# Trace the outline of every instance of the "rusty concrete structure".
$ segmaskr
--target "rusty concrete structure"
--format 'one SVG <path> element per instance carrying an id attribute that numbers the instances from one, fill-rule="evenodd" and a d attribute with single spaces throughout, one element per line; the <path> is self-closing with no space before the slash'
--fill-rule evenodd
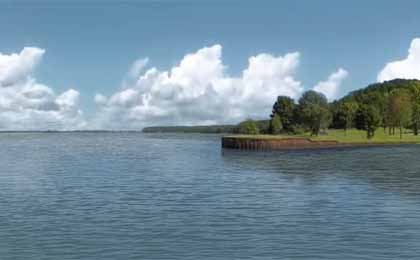
<path id="1" fill-rule="evenodd" d="M 277 138 L 262 138 L 226 136 L 227 137 L 222 137 L 221 143 L 223 148 L 233 149 L 254 150 L 277 150 L 300 149 L 312 149 L 331 148 L 352 147 L 373 146 L 377 146 L 409 144 L 409 143 L 391 144 L 393 143 L 344 143 L 336 141 L 315 141 L 308 138 L 300 137 L 293 137 L 281 139 L 281 138 L 275 139 Z"/>

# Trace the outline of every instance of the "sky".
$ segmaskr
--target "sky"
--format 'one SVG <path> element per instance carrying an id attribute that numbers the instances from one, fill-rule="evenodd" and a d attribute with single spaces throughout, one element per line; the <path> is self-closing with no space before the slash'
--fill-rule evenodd
<path id="1" fill-rule="evenodd" d="M 298 99 L 304 91 L 312 89 L 325 94 L 330 101 L 369 84 L 395 78 L 420 78 L 420 1 L 414 1 L 254 1 L 186 0 L 104 1 L 0 0 L 0 130 L 11 130 L 140 129 L 145 126 L 162 125 L 183 125 L 236 123 L 247 118 L 267 118 L 277 95 L 286 95 Z"/>

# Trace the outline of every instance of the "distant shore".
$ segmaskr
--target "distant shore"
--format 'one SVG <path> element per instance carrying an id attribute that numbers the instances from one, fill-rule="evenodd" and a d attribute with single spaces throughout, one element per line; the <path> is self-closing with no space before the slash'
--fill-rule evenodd
<path id="1" fill-rule="evenodd" d="M 147 127 L 143 128 L 142 132 L 147 133 L 220 133 L 229 134 L 234 132 L 235 125 L 204 125 L 200 126 L 159 126 Z"/>

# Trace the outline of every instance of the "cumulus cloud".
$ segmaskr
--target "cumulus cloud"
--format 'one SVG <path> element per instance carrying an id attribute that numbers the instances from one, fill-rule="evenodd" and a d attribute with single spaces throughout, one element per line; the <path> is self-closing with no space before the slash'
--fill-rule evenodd
<path id="1" fill-rule="evenodd" d="M 349 73 L 345 70 L 339 67 L 339 69 L 331 74 L 326 81 L 321 81 L 314 86 L 313 90 L 314 90 L 323 94 L 331 101 L 337 98 L 339 93 L 339 89 L 343 80 L 347 78 L 348 74 Z"/>
<path id="2" fill-rule="evenodd" d="M 222 48 L 219 44 L 201 49 L 195 52 L 185 55 L 177 65 L 167 70 L 147 66 L 150 61 L 146 58 L 135 61 L 123 79 L 120 89 L 109 96 L 98 93 L 94 98 L 97 109 L 95 116 L 87 123 L 84 119 L 83 114 L 79 106 L 80 93 L 73 89 L 56 94 L 52 88 L 36 81 L 33 73 L 42 60 L 45 50 L 34 47 L 24 48 L 20 53 L 4 54 L 0 53 L 0 130 L 47 130 L 100 129 L 137 129 L 150 125 L 155 125 L 236 123 L 247 118 L 266 118 L 278 94 L 298 98 L 304 89 L 300 82 L 294 78 L 300 59 L 300 54 L 296 52 L 278 56 L 266 53 L 262 53 L 249 58 L 247 67 L 237 76 L 230 76 L 222 60 Z M 340 68 L 325 81 L 320 82 L 313 88 L 323 93 L 331 100 L 336 97 L 341 84 L 348 74 L 345 70 Z"/>
<path id="3" fill-rule="evenodd" d="M 31 47 L 27 47 L 22 50 L 19 54 L 14 53 L 10 55 L 4 55 L 0 52 L 0 86 L 5 87 L 27 79 L 27 77 L 39 63 L 42 57 L 46 50 Z"/>
<path id="4" fill-rule="evenodd" d="M 23 49 L 20 53 L 4 54 L 0 53 L 0 130 L 42 130 L 49 129 L 53 130 L 74 129 L 79 129 L 83 127 L 85 123 L 82 117 L 82 112 L 79 108 L 79 93 L 75 90 L 71 89 L 57 96 L 54 92 L 52 88 L 37 82 L 33 76 L 33 72 L 43 57 L 45 50 L 34 47 L 28 47 Z"/>
<path id="5" fill-rule="evenodd" d="M 385 67 L 380 72 L 377 77 L 378 82 L 381 82 L 397 78 L 412 79 L 420 79 L 420 38 L 416 38 L 412 40 L 412 41 L 408 51 L 408 56 L 404 59 L 391 62 L 387 63 Z"/>
<path id="6" fill-rule="evenodd" d="M 139 76 L 142 70 L 144 69 L 148 62 L 148 58 L 143 58 L 145 59 L 140 59 L 135 61 L 132 65 L 129 72 L 128 76 L 131 78 L 135 78 Z"/>
<path id="7" fill-rule="evenodd" d="M 153 67 L 139 73 L 144 70 L 148 59 L 137 60 L 129 71 L 129 75 L 138 77 L 130 84 L 123 84 L 120 90 L 108 97 L 98 93 L 94 99 L 98 107 L 94 125 L 98 128 L 137 128 L 148 125 L 169 124 L 199 124 L 234 123 L 247 117 L 260 118 L 265 118 L 270 112 L 272 104 L 278 95 L 285 95 L 297 98 L 303 91 L 300 81 L 295 80 L 294 75 L 299 63 L 300 53 L 289 53 L 283 56 L 275 56 L 265 53 L 250 57 L 248 67 L 237 77 L 229 76 L 226 71 L 226 67 L 222 62 L 222 48 L 219 44 L 214 46 L 202 48 L 196 52 L 185 55 L 178 65 L 168 70 L 163 71 Z"/>

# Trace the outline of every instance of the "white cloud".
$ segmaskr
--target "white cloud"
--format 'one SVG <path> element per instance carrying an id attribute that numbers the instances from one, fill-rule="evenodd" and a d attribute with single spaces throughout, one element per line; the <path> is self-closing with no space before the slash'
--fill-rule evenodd
<path id="1" fill-rule="evenodd" d="M 377 78 L 378 82 L 388 81 L 396 78 L 413 79 L 420 79 L 420 38 L 416 38 L 412 40 L 410 47 L 408 51 L 408 55 L 405 59 L 391 62 L 387 63 L 386 65 L 378 75 Z"/>
<path id="2" fill-rule="evenodd" d="M 26 47 L 18 54 L 14 53 L 10 55 L 4 55 L 0 52 L 0 87 L 3 87 L 11 85 L 21 81 L 27 79 L 27 77 L 39 63 L 42 57 L 46 50 L 32 47 Z"/>
<path id="3" fill-rule="evenodd" d="M 14 53 L 9 55 L 0 53 L 0 130 L 42 130 L 49 129 L 54 130 L 73 129 L 77 129 L 81 128 L 85 125 L 79 105 L 79 94 L 76 90 L 71 89 L 57 96 L 51 88 L 45 85 L 38 83 L 32 75 L 33 71 L 40 62 L 46 50 L 34 47 L 24 48 L 20 53 Z"/>
<path id="4" fill-rule="evenodd" d="M 148 57 L 143 59 L 139 59 L 134 62 L 131 67 L 127 75 L 129 80 L 134 79 L 136 79 L 140 74 L 146 66 L 149 61 Z"/>
<path id="5" fill-rule="evenodd" d="M 339 89 L 343 80 L 347 78 L 348 74 L 349 73 L 345 70 L 341 68 L 340 68 L 335 72 L 334 72 L 330 75 L 326 81 L 322 81 L 316 84 L 313 89 L 314 90 L 323 94 L 331 101 L 337 98 L 339 93 Z"/>
<path id="6" fill-rule="evenodd" d="M 56 94 L 52 88 L 38 82 L 33 75 L 46 50 L 33 47 L 23 49 L 20 53 L 6 54 L 0 53 L 0 130 L 34 130 L 111 129 L 138 129 L 145 126 L 154 125 L 236 123 L 248 117 L 256 118 L 266 118 L 271 111 L 273 103 L 278 95 L 285 95 L 297 99 L 304 89 L 300 82 L 295 79 L 295 73 L 299 65 L 300 55 L 297 51 L 280 56 L 264 53 L 249 58 L 248 65 L 239 76 L 230 76 L 222 60 L 222 46 L 215 45 L 184 56 L 179 64 L 167 70 L 160 70 L 154 67 L 147 68 L 148 58 L 135 61 L 124 78 L 120 89 L 110 96 L 98 94 L 93 98 L 97 108 L 96 114 L 87 124 L 79 107 L 80 93 L 71 88 L 63 93 Z M 343 68 L 329 76 L 327 81 L 318 83 L 314 88 L 331 98 L 336 97 L 341 82 L 346 78 L 348 73 Z"/>
<path id="7" fill-rule="evenodd" d="M 260 118 L 266 118 L 270 111 L 273 103 L 278 95 L 287 95 L 295 98 L 299 96 L 303 90 L 300 82 L 294 79 L 294 75 L 299 63 L 300 53 L 289 53 L 283 56 L 275 56 L 263 53 L 249 58 L 249 64 L 240 77 L 231 77 L 226 72 L 226 67 L 222 62 L 222 48 L 219 44 L 210 47 L 206 47 L 185 56 L 178 65 L 167 71 L 162 71 L 156 68 L 149 68 L 131 84 L 123 84 L 122 89 L 118 91 L 109 97 L 99 94 L 95 95 L 95 103 L 99 106 L 94 125 L 98 128 L 126 129 L 159 124 L 197 124 L 234 123 L 247 117 Z M 135 63 L 129 74 L 133 75 L 144 69 L 147 59 Z"/>

